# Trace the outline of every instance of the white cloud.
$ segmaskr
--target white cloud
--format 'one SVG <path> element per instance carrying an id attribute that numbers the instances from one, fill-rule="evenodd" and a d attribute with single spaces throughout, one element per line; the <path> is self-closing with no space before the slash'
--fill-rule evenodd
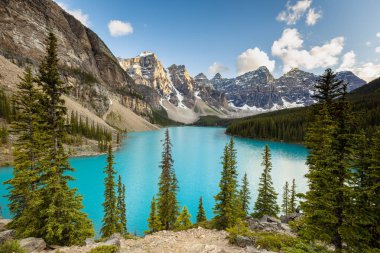
<path id="1" fill-rule="evenodd" d="M 253 48 L 252 50 L 252 48 L 248 49 L 244 52 L 238 56 L 236 64 L 237 68 L 238 75 L 240 75 L 250 71 L 255 70 L 260 67 L 262 66 L 266 66 L 270 72 L 274 72 L 273 71 L 275 67 L 275 62 L 274 60 L 270 60 L 267 54 L 263 51 L 262 51 L 257 47 Z"/>
<path id="2" fill-rule="evenodd" d="M 355 55 L 354 51 L 350 51 L 345 54 L 344 54 L 342 62 L 340 66 L 337 70 L 338 71 L 343 71 L 352 70 L 356 62 L 356 53 Z"/>
<path id="3" fill-rule="evenodd" d="M 131 24 L 131 23 L 118 20 L 111 20 L 108 24 L 108 28 L 111 35 L 111 36 L 116 37 L 125 36 L 133 33 L 133 28 Z"/>
<path id="4" fill-rule="evenodd" d="M 303 68 L 309 70 L 323 67 L 323 68 L 335 65 L 338 61 L 344 45 L 344 37 L 337 37 L 322 45 L 313 47 L 308 51 L 303 48 L 303 39 L 297 29 L 291 29 L 289 28 L 284 30 L 282 36 L 272 44 L 272 54 L 282 59 L 283 63 L 283 72 L 287 72 L 293 68 Z"/>
<path id="5" fill-rule="evenodd" d="M 376 53 L 380 53 L 380 47 L 376 47 L 375 50 Z"/>
<path id="6" fill-rule="evenodd" d="M 366 44 L 366 46 L 371 46 L 372 43 L 369 41 L 367 41 Z"/>
<path id="7" fill-rule="evenodd" d="M 316 24 L 318 20 L 322 17 L 322 15 L 321 11 L 317 11 L 317 12 L 312 8 L 313 9 L 309 9 L 308 14 L 307 12 L 306 23 L 308 26 L 312 26 Z"/>
<path id="8" fill-rule="evenodd" d="M 337 70 L 338 71 L 351 71 L 356 75 L 366 81 L 369 82 L 375 79 L 376 78 L 380 77 L 380 64 L 375 64 L 371 62 L 364 63 L 360 65 L 356 65 L 356 56 L 354 52 L 350 51 L 343 56 L 343 60 L 341 65 L 340 66 Z"/>
<path id="9" fill-rule="evenodd" d="M 208 67 L 208 74 L 209 72 L 210 76 L 213 76 L 218 73 L 222 73 L 228 71 L 229 69 L 228 67 L 220 63 L 216 62 L 213 63 L 213 64 Z"/>
<path id="10" fill-rule="evenodd" d="M 379 37 L 380 37 L 380 32 L 376 33 L 376 36 Z"/>
<path id="11" fill-rule="evenodd" d="M 87 27 L 91 26 L 90 25 L 89 19 L 89 15 L 85 14 L 81 9 L 71 9 L 67 7 L 64 3 L 60 2 L 56 2 L 58 5 L 68 13 L 75 17 L 78 20 L 84 25 Z"/>
<path id="12" fill-rule="evenodd" d="M 287 10 L 280 12 L 278 16 L 277 15 L 277 20 L 283 22 L 287 23 L 289 25 L 294 25 L 306 12 L 310 7 L 312 3 L 312 0 L 300 0 L 294 5 L 290 5 L 289 1 L 288 0 L 286 7 Z"/>

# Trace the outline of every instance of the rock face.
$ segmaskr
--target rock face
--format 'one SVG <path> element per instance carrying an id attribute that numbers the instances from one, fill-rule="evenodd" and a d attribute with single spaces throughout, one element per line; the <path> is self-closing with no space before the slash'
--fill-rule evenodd
<path id="1" fill-rule="evenodd" d="M 14 63 L 21 67 L 32 64 L 35 70 L 45 53 L 45 41 L 50 30 L 57 36 L 60 73 L 64 83 L 72 87 L 70 96 L 101 117 L 108 109 L 110 105 L 110 95 L 129 96 L 136 93 L 133 81 L 121 67 L 117 59 L 105 44 L 93 31 L 86 27 L 82 23 L 66 12 L 54 2 L 50 0 L 0 0 L 0 54 Z"/>
<path id="2" fill-rule="evenodd" d="M 15 235 L 15 231 L 13 230 L 6 230 L 1 232 L 0 233 L 0 244 L 4 243 L 5 241 L 13 239 Z"/>
<path id="3" fill-rule="evenodd" d="M 297 69 L 293 69 L 276 80 L 266 67 L 261 67 L 254 71 L 248 72 L 238 77 L 229 79 L 223 78 L 220 74 L 216 74 L 211 80 L 212 85 L 218 90 L 226 93 L 227 98 L 231 106 L 243 109 L 259 110 L 278 109 L 311 105 L 314 101 L 311 96 L 314 92 L 313 88 L 319 76 Z M 349 91 L 357 88 L 365 84 L 365 81 L 360 79 L 351 72 L 338 72 L 336 77 L 349 83 Z"/>
<path id="4" fill-rule="evenodd" d="M 40 238 L 28 237 L 30 238 L 26 238 L 19 241 L 21 247 L 27 252 L 41 252 L 46 248 L 46 244 L 44 240 Z"/>
<path id="5" fill-rule="evenodd" d="M 165 96 L 173 92 L 169 78 L 166 70 L 158 59 L 158 57 L 153 53 L 147 52 L 143 52 L 138 56 L 133 58 L 127 59 L 123 59 L 119 58 L 119 62 L 122 67 L 134 80 L 136 84 L 141 85 L 145 85 L 157 90 L 160 95 Z"/>

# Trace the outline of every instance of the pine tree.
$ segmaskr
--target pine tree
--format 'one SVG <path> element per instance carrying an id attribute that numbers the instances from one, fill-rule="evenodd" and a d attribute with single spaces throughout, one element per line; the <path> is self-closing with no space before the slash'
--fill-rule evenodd
<path id="1" fill-rule="evenodd" d="M 168 128 L 165 132 L 165 137 L 163 145 L 162 159 L 160 167 L 162 171 L 160 176 L 159 183 L 159 189 L 157 201 L 157 205 L 160 221 L 162 225 L 162 229 L 168 230 L 173 229 L 178 215 L 178 203 L 177 199 L 178 183 L 173 166 L 173 161 L 171 153 L 171 149 L 172 145 L 170 139 Z"/>
<path id="2" fill-rule="evenodd" d="M 36 195 L 36 190 L 42 186 L 40 177 L 42 170 L 40 163 L 44 155 L 42 151 L 44 147 L 40 144 L 41 134 L 41 124 L 39 98 L 41 95 L 34 85 L 34 79 L 30 68 L 27 68 L 21 81 L 17 86 L 17 90 L 13 99 L 18 112 L 17 121 L 13 121 L 11 130 L 19 136 L 15 142 L 14 157 L 15 157 L 13 173 L 13 178 L 6 182 L 9 186 L 10 194 L 8 198 L 10 202 L 9 209 L 13 215 L 13 219 L 8 228 L 15 229 L 18 237 L 28 237 L 34 235 L 30 228 L 35 226 L 38 221 L 37 217 L 31 214 L 32 210 L 33 201 L 37 200 Z"/>
<path id="3" fill-rule="evenodd" d="M 283 189 L 283 197 L 282 210 L 285 216 L 286 216 L 290 213 L 289 210 L 290 209 L 289 206 L 290 201 L 289 194 L 289 186 L 287 180 L 286 182 Z"/>
<path id="4" fill-rule="evenodd" d="M 161 224 L 157 211 L 157 203 L 155 198 L 154 196 L 151 202 L 150 213 L 148 220 L 148 225 L 149 231 L 145 232 L 148 234 L 156 232 L 160 230 L 161 230 Z"/>
<path id="5" fill-rule="evenodd" d="M 50 244 L 68 245 L 83 243 L 85 239 L 93 235 L 93 226 L 87 215 L 83 213 L 82 196 L 78 195 L 76 189 L 70 189 L 67 182 L 74 179 L 66 173 L 73 170 L 68 163 L 68 157 L 63 148 L 63 143 L 66 133 L 65 123 L 66 109 L 62 95 L 67 93 L 67 89 L 62 82 L 58 70 L 57 39 L 53 33 L 49 33 L 47 44 L 47 53 L 40 66 L 37 81 L 43 93 L 40 100 L 42 106 L 41 115 L 44 119 L 44 131 L 47 136 L 44 142 L 41 140 L 45 148 L 46 156 L 42 164 L 45 168 L 43 179 L 44 186 L 41 190 L 40 194 L 42 197 L 41 206 L 38 207 L 39 219 L 45 221 L 40 229 L 36 229 L 39 233 L 38 237 L 42 237 Z"/>
<path id="6" fill-rule="evenodd" d="M 180 214 L 177 218 L 176 222 L 175 223 L 175 228 L 178 230 L 184 230 L 190 228 L 191 228 L 192 224 L 190 220 L 191 216 L 186 206 L 184 206 Z"/>
<path id="7" fill-rule="evenodd" d="M 219 183 L 220 192 L 214 197 L 216 202 L 214 208 L 214 212 L 215 216 L 214 218 L 219 229 L 225 229 L 234 226 L 239 218 L 243 217 L 243 213 L 239 196 L 237 179 L 236 156 L 236 151 L 234 147 L 234 142 L 232 136 L 230 142 L 230 143 L 225 146 L 222 161 L 223 168 L 221 174 L 221 179 Z"/>
<path id="8" fill-rule="evenodd" d="M 262 166 L 264 167 L 263 173 L 261 174 L 259 186 L 258 195 L 255 205 L 254 210 L 255 210 L 253 216 L 259 218 L 265 215 L 273 216 L 277 216 L 278 212 L 279 212 L 279 208 L 277 204 L 277 194 L 275 191 L 270 173 L 272 168 L 270 149 L 267 144 L 264 149 Z"/>
<path id="9" fill-rule="evenodd" d="M 0 145 L 3 144 L 7 144 L 8 142 L 9 135 L 7 127 L 5 124 L 2 124 L 0 131 Z"/>
<path id="10" fill-rule="evenodd" d="M 251 197 L 250 196 L 249 184 L 247 176 L 247 173 L 245 173 L 243 177 L 242 182 L 241 188 L 239 194 L 243 212 L 245 217 L 249 215 L 249 211 L 250 201 Z"/>
<path id="11" fill-rule="evenodd" d="M 288 209 L 288 213 L 291 214 L 296 212 L 297 205 L 296 200 L 296 186 L 295 179 L 293 179 L 292 182 L 292 186 L 290 192 L 289 202 Z"/>
<path id="12" fill-rule="evenodd" d="M 119 174 L 118 181 L 118 194 L 117 205 L 117 209 L 119 212 L 119 216 L 120 234 L 125 235 L 127 235 L 128 234 L 127 227 L 126 208 L 125 197 L 125 186 L 126 185 L 122 184 L 121 176 Z"/>
<path id="13" fill-rule="evenodd" d="M 203 201 L 201 196 L 199 200 L 199 201 L 197 217 L 196 218 L 196 222 L 198 223 L 203 222 L 207 220 L 205 212 L 203 205 Z"/>
<path id="14" fill-rule="evenodd" d="M 316 86 L 316 97 L 320 103 L 315 108 L 314 114 L 316 115 L 314 120 L 309 126 L 306 137 L 306 145 L 310 150 L 307 162 L 309 166 L 309 172 L 306 176 L 309 181 L 309 191 L 304 195 L 306 200 L 301 205 L 305 215 L 305 225 L 302 232 L 306 237 L 325 241 L 334 245 L 337 252 L 342 252 L 344 241 L 344 234 L 349 234 L 350 229 L 347 225 L 347 210 L 350 205 L 350 194 L 351 190 L 349 186 L 352 175 L 353 154 L 352 117 L 349 103 L 347 101 L 347 85 L 341 81 L 336 79 L 336 74 L 328 69 L 321 78 Z"/>
<path id="15" fill-rule="evenodd" d="M 113 166 L 114 164 L 114 158 L 112 150 L 112 146 L 111 144 L 108 146 L 107 165 L 104 171 L 106 174 L 104 181 L 105 187 L 104 196 L 105 198 L 103 204 L 104 211 L 103 224 L 101 230 L 101 234 L 103 238 L 111 237 L 112 234 L 120 232 L 121 229 L 119 215 L 120 212 L 117 208 L 117 198 L 115 190 L 116 185 L 115 180 L 115 175 L 116 173 Z"/>

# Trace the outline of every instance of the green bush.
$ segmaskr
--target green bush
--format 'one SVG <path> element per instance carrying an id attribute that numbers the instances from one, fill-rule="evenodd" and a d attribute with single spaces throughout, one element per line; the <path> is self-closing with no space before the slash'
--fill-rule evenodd
<path id="1" fill-rule="evenodd" d="M 119 250 L 120 249 L 116 246 L 112 245 L 112 246 L 105 245 L 103 246 L 99 246 L 89 251 L 88 253 L 117 253 Z"/>
<path id="2" fill-rule="evenodd" d="M 6 241 L 4 244 L 0 245 L 0 252 L 3 253 L 25 253 L 24 249 L 22 248 L 18 242 L 19 241 L 12 240 L 8 240 L 10 241 Z"/>
<path id="3" fill-rule="evenodd" d="M 238 235 L 250 237 L 254 239 L 256 248 L 265 249 L 271 251 L 281 251 L 284 253 L 326 253 L 330 252 L 324 247 L 313 244 L 303 240 L 299 237 L 292 236 L 285 234 L 273 232 L 257 231 L 252 231 L 248 229 L 244 222 L 240 221 L 234 227 L 227 229 L 230 235 L 230 242 L 234 244 Z"/>
<path id="4" fill-rule="evenodd" d="M 290 221 L 288 223 L 289 225 L 292 230 L 297 233 L 301 230 L 305 223 L 304 218 L 302 215 L 301 217 L 294 219 L 296 220 Z"/>

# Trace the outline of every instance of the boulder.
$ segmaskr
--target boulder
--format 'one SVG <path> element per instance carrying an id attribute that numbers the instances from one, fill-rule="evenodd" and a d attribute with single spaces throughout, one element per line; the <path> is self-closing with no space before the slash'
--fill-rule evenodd
<path id="1" fill-rule="evenodd" d="M 273 222 L 277 219 L 268 216 L 264 217 L 260 220 L 251 218 L 251 217 L 246 220 L 248 225 L 249 230 L 259 230 L 271 232 L 283 232 L 290 233 L 291 231 L 290 227 L 287 224 L 279 222 Z M 271 222 L 267 221 L 271 219 Z"/>
<path id="2" fill-rule="evenodd" d="M 5 241 L 13 239 L 15 235 L 15 231 L 13 230 L 6 230 L 2 232 L 0 232 L 0 244 L 4 243 Z"/>
<path id="3" fill-rule="evenodd" d="M 280 218 L 281 222 L 286 223 L 290 222 L 288 221 L 293 221 L 297 219 L 303 215 L 300 213 L 293 213 L 285 216 L 281 216 Z"/>
<path id="4" fill-rule="evenodd" d="M 260 222 L 266 222 L 281 223 L 281 220 L 277 219 L 277 218 L 266 215 L 264 215 L 260 220 Z"/>
<path id="5" fill-rule="evenodd" d="M 121 247 L 119 246 L 121 246 L 121 242 L 123 238 L 124 239 L 121 235 L 122 234 L 116 233 L 112 235 L 105 241 L 105 243 L 103 244 L 108 245 L 113 245 Z"/>
<path id="6" fill-rule="evenodd" d="M 235 244 L 240 247 L 254 246 L 255 242 L 253 238 L 245 236 L 238 235 L 235 240 Z"/>
<path id="7" fill-rule="evenodd" d="M 46 248 L 46 244 L 44 240 L 40 238 L 28 237 L 30 238 L 26 238 L 19 241 L 21 247 L 27 252 L 34 252 L 34 251 L 38 252 L 42 251 Z"/>
<path id="8" fill-rule="evenodd" d="M 85 241 L 85 245 L 89 246 L 90 245 L 94 245 L 95 243 L 95 242 L 94 238 L 87 238 Z"/>

